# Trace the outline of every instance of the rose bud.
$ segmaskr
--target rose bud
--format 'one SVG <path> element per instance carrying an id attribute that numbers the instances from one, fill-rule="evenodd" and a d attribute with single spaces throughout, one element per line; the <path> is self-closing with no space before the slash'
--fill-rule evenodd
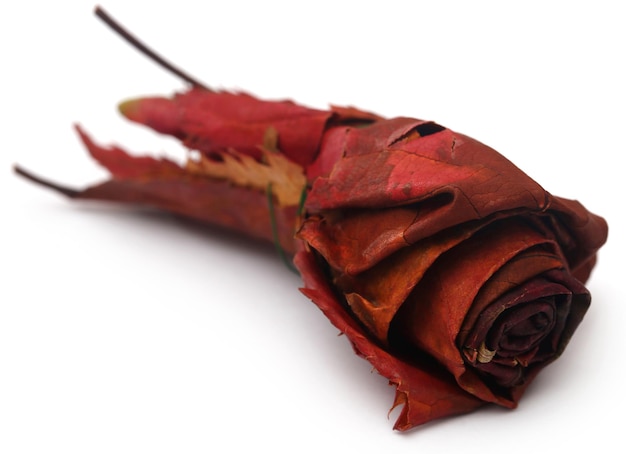
<path id="1" fill-rule="evenodd" d="M 172 97 L 150 97 L 121 103 L 120 111 L 131 120 L 180 139 L 192 152 L 184 167 L 166 159 L 135 157 L 119 148 L 98 146 L 80 127 L 77 131 L 90 154 L 111 173 L 112 179 L 83 190 L 70 189 L 39 178 L 18 167 L 18 173 L 75 199 L 94 199 L 147 205 L 274 242 L 285 257 L 292 259 L 305 284 L 302 290 L 350 341 L 356 353 L 367 360 L 396 387 L 394 406 L 403 406 L 394 428 L 402 431 L 437 418 L 468 412 L 488 403 L 514 408 L 537 373 L 561 354 L 589 307 L 590 295 L 584 284 L 594 267 L 597 251 L 607 238 L 607 223 L 577 202 L 553 196 L 496 151 L 471 138 L 429 121 L 406 118 L 387 119 L 352 108 L 311 109 L 286 101 L 263 101 L 246 94 L 212 91 L 175 69 L 193 88 Z M 98 14 L 132 43 L 172 71 L 172 67 L 142 45 L 98 9 Z"/>

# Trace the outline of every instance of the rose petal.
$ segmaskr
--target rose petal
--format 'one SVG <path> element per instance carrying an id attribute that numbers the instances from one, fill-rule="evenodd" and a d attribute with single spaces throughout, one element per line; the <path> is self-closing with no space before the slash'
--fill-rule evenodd
<path id="1" fill-rule="evenodd" d="M 482 313 L 463 342 L 464 348 L 477 350 L 483 348 L 493 349 L 493 361 L 475 364 L 476 368 L 486 374 L 486 380 L 508 389 L 509 399 L 514 402 L 518 400 L 525 389 L 540 370 L 560 355 L 567 344 L 573 332 L 582 319 L 589 305 L 589 293 L 583 286 L 562 269 L 553 269 L 514 288 L 509 292 L 491 303 Z M 464 388 L 477 382 L 477 377 L 472 373 L 466 373 L 457 378 Z M 517 339 L 516 345 L 506 342 L 512 326 L 518 331 L 514 334 L 525 335 Z M 538 321 L 534 317 L 540 314 L 544 323 L 540 326 L 536 324 L 529 331 L 529 323 Z M 523 327 L 525 332 L 518 332 Z"/>
<path id="2" fill-rule="evenodd" d="M 354 276 L 347 274 L 336 273 L 335 285 L 345 294 L 353 314 L 358 318 L 381 343 L 387 344 L 389 327 L 392 320 L 399 309 L 433 263 L 444 253 L 468 238 L 480 228 L 481 224 L 476 223 L 471 225 L 467 225 L 465 229 L 458 228 L 452 232 L 443 232 L 409 247 L 406 247 L 370 268 Z"/>
<path id="3" fill-rule="evenodd" d="M 439 232 L 435 220 L 446 215 L 439 212 L 449 210 L 451 200 L 445 193 L 440 196 L 434 196 L 425 201 L 404 206 L 377 210 L 359 209 L 329 211 L 306 219 L 297 235 L 306 241 L 322 254 L 332 267 L 348 275 L 355 275 L 371 268 L 386 257 L 410 244 L 406 236 L 407 230 L 421 228 L 425 237 Z"/>
<path id="4" fill-rule="evenodd" d="M 369 361 L 379 373 L 389 379 L 397 388 L 394 406 L 404 404 L 403 408 L 394 428 L 400 430 L 405 430 L 438 418 L 469 412 L 485 404 L 456 386 L 451 376 L 447 375 L 427 360 L 411 363 L 402 360 L 377 345 L 342 306 L 318 266 L 314 254 L 303 249 L 296 254 L 295 263 L 303 277 L 305 288 L 301 289 L 304 294 L 313 300 L 328 318 L 351 342 L 356 353 Z"/>
<path id="5" fill-rule="evenodd" d="M 537 231 L 514 219 L 509 219 L 491 224 L 443 256 L 432 266 L 394 319 L 390 334 L 394 336 L 393 346 L 408 342 L 433 356 L 458 379 L 466 373 L 465 363 L 457 344 L 457 337 L 479 291 L 494 274 L 516 256 L 524 251 L 539 245 L 554 246 L 552 242 L 541 235 Z M 466 380 L 458 383 L 469 392 L 486 401 L 493 402 L 508 406 L 514 406 L 514 402 L 495 394 L 482 380 Z M 488 240 L 488 247 L 483 247 Z"/>
<path id="6" fill-rule="evenodd" d="M 319 214 L 323 220 L 318 227 L 305 226 L 324 238 L 315 247 L 319 250 L 320 244 L 339 239 L 343 242 L 342 249 L 323 253 L 336 266 L 354 274 L 368 268 L 401 248 L 448 228 L 488 217 L 521 214 L 543 218 L 562 247 L 574 275 L 582 281 L 586 280 L 595 262 L 595 252 L 606 240 L 607 226 L 603 219 L 590 213 L 577 202 L 552 196 L 496 151 L 473 139 L 446 129 L 438 129 L 421 120 L 399 118 L 377 122 L 365 128 L 351 129 L 341 143 L 341 153 L 337 153 L 335 142 L 327 142 L 319 155 L 346 156 L 339 160 L 328 177 L 317 178 L 307 199 L 306 208 L 311 214 Z M 393 219 L 400 205 L 403 216 L 394 228 L 375 228 L 385 223 L 378 218 L 372 230 L 368 230 L 362 211 L 386 210 Z M 407 226 L 409 213 L 403 214 L 409 204 L 415 209 L 415 221 Z M 329 210 L 344 212 L 351 215 L 327 219 Z M 353 220 L 353 213 L 359 218 L 358 223 Z M 421 212 L 422 207 L 429 207 L 426 213 Z M 420 127 L 429 129 L 421 134 Z"/>

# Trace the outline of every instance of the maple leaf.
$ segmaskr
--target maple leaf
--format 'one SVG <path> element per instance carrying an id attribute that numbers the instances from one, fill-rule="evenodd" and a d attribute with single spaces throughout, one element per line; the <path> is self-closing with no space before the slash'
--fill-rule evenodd
<path id="1" fill-rule="evenodd" d="M 227 180 L 234 185 L 268 191 L 275 197 L 280 206 L 293 206 L 299 204 L 304 189 L 306 185 L 306 179 L 303 168 L 299 165 L 291 161 L 279 152 L 277 145 L 278 137 L 275 128 L 268 128 L 263 141 L 263 145 L 259 147 L 262 154 L 261 162 L 232 148 L 227 152 L 220 154 L 221 161 L 212 159 L 204 155 L 200 155 L 199 158 L 190 158 L 186 164 L 186 171 L 198 175 Z"/>

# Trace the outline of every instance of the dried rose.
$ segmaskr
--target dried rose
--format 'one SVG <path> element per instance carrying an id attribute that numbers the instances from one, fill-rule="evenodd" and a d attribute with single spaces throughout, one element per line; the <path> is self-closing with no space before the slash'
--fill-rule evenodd
<path id="1" fill-rule="evenodd" d="M 324 175 L 315 178 L 305 205 L 307 216 L 298 234 L 308 245 L 295 258 L 307 287 L 304 291 L 351 340 L 356 350 L 397 386 L 396 402 L 405 404 L 395 428 L 406 429 L 440 416 L 464 412 L 488 401 L 513 408 L 532 379 L 544 366 L 559 356 L 588 308 L 591 297 L 583 285 L 595 262 L 595 252 L 605 241 L 607 230 L 604 220 L 588 212 L 577 202 L 552 196 L 506 159 L 484 144 L 430 122 L 402 118 L 378 121 L 366 128 L 343 128 L 327 149 L 323 143 L 318 160 L 323 160 L 326 153 L 340 157 Z M 425 387 L 422 371 L 433 371 Z"/>
<path id="2" fill-rule="evenodd" d="M 584 285 L 595 263 L 596 251 L 606 241 L 607 224 L 577 202 L 552 196 L 492 148 L 431 122 L 406 118 L 385 119 L 353 108 L 309 109 L 290 102 L 265 102 L 243 93 L 213 92 L 177 70 L 194 88 L 170 98 L 145 98 L 123 103 L 119 109 L 128 118 L 180 139 L 193 153 L 184 167 L 165 159 L 134 157 L 117 147 L 100 147 L 78 127 L 79 134 L 92 156 L 110 171 L 113 179 L 84 190 L 74 190 L 44 181 L 19 168 L 21 174 L 76 199 L 97 199 L 150 205 L 277 243 L 285 254 L 295 256 L 294 262 L 306 285 L 302 290 L 349 339 L 356 350 L 397 387 L 394 406 L 404 404 L 395 428 L 402 431 L 436 418 L 467 412 L 489 402 L 513 408 L 537 372 L 560 355 L 589 306 L 590 296 Z M 100 9 L 100 16 L 117 27 Z M 116 29 L 134 43 L 125 30 Z"/>

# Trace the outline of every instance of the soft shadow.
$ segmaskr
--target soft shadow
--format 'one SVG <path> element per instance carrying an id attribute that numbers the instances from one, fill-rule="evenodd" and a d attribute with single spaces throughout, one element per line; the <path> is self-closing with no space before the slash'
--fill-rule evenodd
<path id="1" fill-rule="evenodd" d="M 264 259 L 280 261 L 280 257 L 274 244 L 263 240 L 250 237 L 245 234 L 185 217 L 150 208 L 124 206 L 87 201 L 79 203 L 72 204 L 70 209 L 78 212 L 105 218 L 122 218 L 127 222 L 136 222 L 139 228 L 143 228 L 147 225 L 153 228 L 170 231 L 174 235 L 183 235 L 209 242 L 227 245 L 236 254 L 253 254 Z"/>

